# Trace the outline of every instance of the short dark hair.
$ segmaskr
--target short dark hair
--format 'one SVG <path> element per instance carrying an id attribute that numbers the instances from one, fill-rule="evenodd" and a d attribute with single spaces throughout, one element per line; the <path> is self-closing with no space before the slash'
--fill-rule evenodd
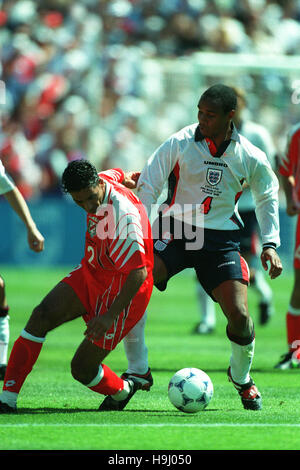
<path id="1" fill-rule="evenodd" d="M 64 171 L 62 177 L 62 188 L 63 192 L 68 193 L 75 191 L 79 191 L 87 188 L 96 186 L 99 182 L 99 178 L 97 170 L 93 164 L 85 159 L 75 160 L 70 162 Z"/>
<path id="2" fill-rule="evenodd" d="M 237 107 L 237 96 L 235 90 L 231 87 L 227 86 L 223 84 L 216 84 L 207 89 L 201 96 L 200 100 L 208 100 L 213 102 L 221 107 L 225 113 L 229 112 Z"/>

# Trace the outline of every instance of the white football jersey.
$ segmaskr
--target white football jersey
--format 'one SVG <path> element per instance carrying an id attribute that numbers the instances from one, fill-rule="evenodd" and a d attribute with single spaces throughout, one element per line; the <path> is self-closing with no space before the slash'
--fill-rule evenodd
<path id="1" fill-rule="evenodd" d="M 218 156 L 213 156 L 212 148 L 213 144 L 209 139 L 205 139 L 201 134 L 197 123 L 184 128 L 170 137 L 152 154 L 142 172 L 138 184 L 138 196 L 145 206 L 149 215 L 156 203 L 167 181 L 168 185 L 167 204 L 164 208 L 164 215 L 171 215 L 194 225 L 209 229 L 226 231 L 231 230 L 237 230 L 243 227 L 243 223 L 238 211 L 238 201 L 242 193 L 242 186 L 245 181 L 250 187 L 256 204 L 256 214 L 260 228 L 263 243 L 273 243 L 280 246 L 279 229 L 278 202 L 278 180 L 270 165 L 265 153 L 253 145 L 244 137 L 239 134 L 234 126 L 230 142 L 224 152 Z M 193 205 L 193 215 L 190 219 L 191 205 Z M 197 213 L 202 213 L 202 217 L 196 217 Z"/>

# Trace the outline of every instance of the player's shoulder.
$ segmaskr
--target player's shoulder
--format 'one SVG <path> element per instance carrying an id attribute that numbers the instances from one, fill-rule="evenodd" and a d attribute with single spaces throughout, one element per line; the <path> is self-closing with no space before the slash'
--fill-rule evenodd
<path id="1" fill-rule="evenodd" d="M 198 125 L 197 123 L 193 123 L 195 124 L 188 125 L 184 127 L 178 131 L 172 134 L 170 138 L 171 139 L 179 141 L 187 141 L 194 140 L 195 136 L 196 129 Z"/>
<path id="2" fill-rule="evenodd" d="M 114 207 L 118 209 L 118 214 L 131 214 L 134 216 L 138 215 L 139 211 L 138 212 L 138 207 L 141 203 L 136 195 L 129 189 L 118 183 L 113 183 L 109 182 L 111 183 L 107 183 L 107 188 L 109 192 L 108 196 L 108 200 L 114 205 Z"/>

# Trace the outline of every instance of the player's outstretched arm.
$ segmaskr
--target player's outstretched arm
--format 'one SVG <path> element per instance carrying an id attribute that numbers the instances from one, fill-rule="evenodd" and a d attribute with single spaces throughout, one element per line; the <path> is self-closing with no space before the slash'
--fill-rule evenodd
<path id="1" fill-rule="evenodd" d="M 278 277 L 282 272 L 282 264 L 279 256 L 275 249 L 271 248 L 266 248 L 262 250 L 261 258 L 261 262 L 264 270 L 266 271 L 269 269 L 269 275 L 271 279 L 274 279 Z M 270 263 L 270 268 L 269 268 L 268 263 Z"/>
<path id="2" fill-rule="evenodd" d="M 44 238 L 37 228 L 35 223 L 32 217 L 29 209 L 25 200 L 20 192 L 16 186 L 11 190 L 4 194 L 5 198 L 12 208 L 24 223 L 27 229 L 27 236 L 29 247 L 34 251 L 39 252 L 44 249 Z"/>

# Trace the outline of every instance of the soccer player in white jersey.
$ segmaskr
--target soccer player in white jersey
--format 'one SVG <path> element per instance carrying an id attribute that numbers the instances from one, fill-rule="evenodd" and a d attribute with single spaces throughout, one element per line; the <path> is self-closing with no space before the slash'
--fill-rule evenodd
<path id="1" fill-rule="evenodd" d="M 274 312 L 273 302 L 273 294 L 271 289 L 265 278 L 259 262 L 260 244 L 259 230 L 255 213 L 255 203 L 248 185 L 244 183 L 243 192 L 238 203 L 238 211 L 243 221 L 244 227 L 241 232 L 240 249 L 242 255 L 245 259 L 249 267 L 250 275 L 250 287 L 254 290 L 258 297 L 258 318 L 261 325 L 267 324 L 271 318 Z M 237 95 L 237 106 L 234 117 L 234 123 L 239 133 L 246 138 L 254 145 L 263 151 L 267 156 L 273 170 L 276 168 L 276 150 L 269 131 L 263 126 L 249 119 L 247 115 L 247 100 L 245 90 L 238 88 L 234 88 Z M 193 333 L 200 334 L 207 334 L 213 332 L 216 324 L 216 314 L 215 303 L 198 282 L 196 288 L 200 319 L 195 328 Z"/>
<path id="2" fill-rule="evenodd" d="M 44 248 L 44 238 L 37 228 L 26 202 L 19 190 L 11 179 L 7 174 L 1 160 L 0 161 L 0 195 L 4 196 L 6 200 L 22 221 L 27 229 L 27 237 L 29 248 L 36 252 L 41 252 Z M 6 289 L 4 280 L 0 275 L 0 380 L 4 379 L 6 369 L 10 330 L 9 327 L 9 306 L 7 302 Z M 5 226 L 5 222 L 2 220 L 2 226 Z"/>
<path id="3" fill-rule="evenodd" d="M 282 355 L 281 359 L 274 367 L 282 370 L 293 368 L 300 368 L 300 123 L 297 123 L 290 131 L 288 136 L 286 153 L 283 158 L 280 164 L 279 169 L 286 198 L 286 212 L 291 217 L 297 216 L 293 265 L 294 267 L 294 283 L 286 315 L 286 328 L 287 334 L 288 352 Z"/>
<path id="4" fill-rule="evenodd" d="M 149 383 L 142 384 L 134 379 L 124 380 L 116 375 L 103 361 L 137 322 L 143 317 L 152 292 L 153 284 L 153 247 L 150 224 L 144 207 L 130 190 L 121 184 L 127 178 L 121 170 L 111 170 L 100 174 L 88 160 L 76 160 L 68 164 L 62 179 L 64 191 L 70 194 L 76 204 L 87 212 L 87 227 L 85 243 L 85 254 L 79 266 L 57 284 L 33 311 L 24 329 L 15 342 L 8 362 L 2 392 L 0 396 L 0 413 L 17 412 L 17 400 L 24 382 L 38 358 L 48 332 L 66 322 L 82 316 L 86 324 L 85 337 L 73 357 L 71 367 L 73 377 L 94 392 L 107 396 L 100 405 L 99 411 L 123 409 L 138 389 L 149 389 Z"/>
<path id="5" fill-rule="evenodd" d="M 261 256 L 262 265 L 272 280 L 282 273 L 282 263 L 275 249 L 280 245 L 278 210 L 278 181 L 265 154 L 237 132 L 232 122 L 237 104 L 236 94 L 232 88 L 218 83 L 204 92 L 198 104 L 198 123 L 187 126 L 167 139 L 151 156 L 141 174 L 138 183 L 138 195 L 149 212 L 162 191 L 164 183 L 168 182 L 168 197 L 160 215 L 159 229 L 162 233 L 155 239 L 155 223 L 153 227 L 154 241 L 154 284 L 160 290 L 164 290 L 170 277 L 188 267 L 193 267 L 204 289 L 221 307 L 227 319 L 227 335 L 231 344 L 231 353 L 228 377 L 236 388 L 246 409 L 257 410 L 262 406 L 261 396 L 250 375 L 255 341 L 254 325 L 247 304 L 248 266 L 239 253 L 239 234 L 243 225 L 237 209 L 239 199 L 245 182 L 250 186 L 256 205 L 256 214 L 260 228 L 263 246 Z M 135 369 L 134 357 L 139 360 L 145 349 L 143 328 L 134 328 L 125 342 L 127 356 L 129 360 L 127 374 L 143 371 Z M 144 371 L 148 368 L 147 360 L 144 356 Z M 191 233 L 195 234 L 191 244 Z"/>

